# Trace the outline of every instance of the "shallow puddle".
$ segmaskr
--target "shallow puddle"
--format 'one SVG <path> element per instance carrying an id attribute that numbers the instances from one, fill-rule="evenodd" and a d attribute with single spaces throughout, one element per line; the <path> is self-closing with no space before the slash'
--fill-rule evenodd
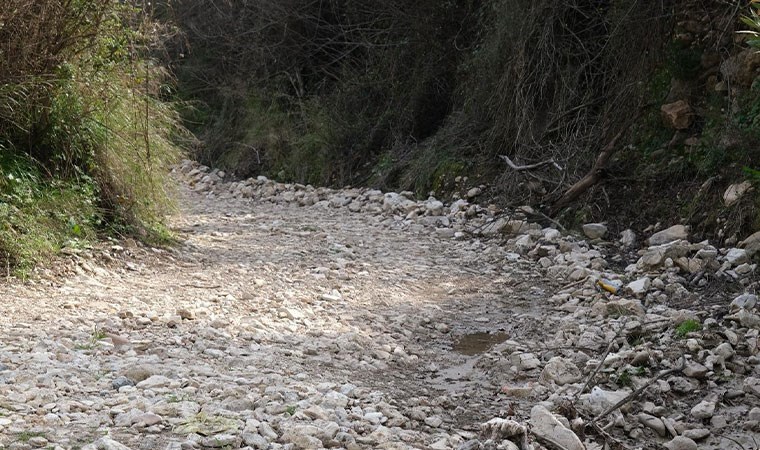
<path id="1" fill-rule="evenodd" d="M 478 332 L 461 336 L 458 342 L 453 346 L 453 350 L 458 353 L 469 356 L 477 355 L 485 352 L 495 345 L 504 342 L 508 337 L 506 333 L 498 333 Z"/>
<path id="2" fill-rule="evenodd" d="M 473 379 L 476 373 L 475 366 L 479 358 L 469 358 L 463 364 L 452 367 L 442 369 L 438 371 L 438 376 L 429 380 L 430 386 L 437 389 L 453 392 L 461 392 L 475 381 Z"/>

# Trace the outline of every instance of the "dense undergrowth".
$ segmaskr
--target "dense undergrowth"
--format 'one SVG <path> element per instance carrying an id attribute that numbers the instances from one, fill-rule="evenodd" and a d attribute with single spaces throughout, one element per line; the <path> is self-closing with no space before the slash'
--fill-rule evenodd
<path id="1" fill-rule="evenodd" d="M 24 274 L 37 262 L 66 246 L 84 246 L 100 232 L 114 232 L 158 239 L 164 236 L 160 220 L 170 204 L 167 188 L 168 166 L 180 155 L 173 139 L 180 130 L 175 109 L 160 100 L 166 77 L 152 56 L 162 28 L 150 19 L 148 12 L 128 2 L 109 0 L 5 0 L 0 12 L 0 262 L 7 273 Z"/>
<path id="2" fill-rule="evenodd" d="M 175 42 L 181 97 L 197 102 L 184 116 L 203 144 L 196 153 L 202 161 L 229 169 L 242 176 L 262 173 L 291 181 L 338 185 L 359 183 L 444 196 L 456 190 L 455 178 L 469 176 L 469 184 L 487 183 L 487 194 L 505 204 L 531 203 L 559 215 L 565 224 L 600 219 L 622 227 L 633 222 L 642 228 L 657 222 L 690 221 L 698 232 L 726 238 L 759 227 L 758 195 L 747 196 L 730 209 L 721 202 L 726 186 L 747 179 L 756 183 L 760 148 L 757 144 L 759 100 L 755 58 L 746 53 L 747 44 L 735 37 L 747 5 L 713 0 L 679 0 L 656 2 L 518 0 L 387 1 L 300 0 L 218 3 L 212 8 L 197 0 L 178 0 L 164 11 L 185 31 L 185 39 Z M 590 169 L 602 148 L 623 130 L 624 135 L 595 185 L 569 207 L 553 211 L 551 206 Z M 675 130 L 663 123 L 659 107 L 681 99 L 692 106 L 694 119 L 686 129 Z M 508 167 L 499 155 L 506 155 L 516 166 L 552 161 L 534 170 L 517 171 Z"/>
<path id="3" fill-rule="evenodd" d="M 253 2 L 74 0 L 6 0 L 0 12 L 0 263 L 20 271 L 64 246 L 84 245 L 100 232 L 128 233 L 150 239 L 164 237 L 160 217 L 170 206 L 166 180 L 167 168 L 178 156 L 177 142 L 187 136 L 171 101 L 179 100 L 182 122 L 200 139 L 192 141 L 195 158 L 241 175 L 266 174 L 283 180 L 332 185 L 361 184 L 446 197 L 472 185 L 485 184 L 483 197 L 505 205 L 532 204 L 567 224 L 604 220 L 616 228 L 685 221 L 700 235 L 729 241 L 760 228 L 760 54 L 748 48 L 757 44 L 757 35 L 737 35 L 736 30 L 758 30 L 758 3 L 688 0 L 657 2 L 518 0 L 479 1 L 265 0 Z M 681 101 L 690 107 L 683 126 L 664 123 L 660 107 Z M 731 205 L 723 199 L 727 187 L 747 180 L 754 188 Z M 591 179 L 578 196 L 567 197 L 573 187 Z M 167 83 L 166 63 L 178 80 L 176 88 Z"/>

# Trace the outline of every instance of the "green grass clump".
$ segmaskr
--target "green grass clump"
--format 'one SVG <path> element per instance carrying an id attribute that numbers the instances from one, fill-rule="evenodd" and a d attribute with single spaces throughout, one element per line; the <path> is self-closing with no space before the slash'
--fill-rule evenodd
<path id="1" fill-rule="evenodd" d="M 703 328 L 698 320 L 691 319 L 686 320 L 676 327 L 675 332 L 676 336 L 680 338 L 684 338 L 690 333 L 699 331 Z"/>
<path id="2" fill-rule="evenodd" d="M 97 328 L 93 331 L 92 338 L 94 342 L 105 339 L 108 337 L 106 333 L 101 329 L 97 329 Z"/>
<path id="3" fill-rule="evenodd" d="M 83 245 L 97 234 L 95 230 L 99 223 L 95 205 L 97 201 L 92 183 L 85 180 L 45 180 L 31 161 L 13 160 L 6 154 L 0 157 L 0 167 L 4 168 L 0 181 L 0 260 L 4 274 L 25 277 L 34 264 L 56 253 L 65 247 L 77 247 Z"/>
<path id="4" fill-rule="evenodd" d="M 624 387 L 631 387 L 633 384 L 632 375 L 630 371 L 626 369 L 624 370 L 618 374 L 617 379 L 616 381 L 619 386 Z"/>
<path id="5" fill-rule="evenodd" d="M 45 433 L 41 432 L 29 431 L 25 431 L 21 432 L 16 435 L 16 441 L 21 442 L 25 443 L 35 437 L 45 437 Z"/>

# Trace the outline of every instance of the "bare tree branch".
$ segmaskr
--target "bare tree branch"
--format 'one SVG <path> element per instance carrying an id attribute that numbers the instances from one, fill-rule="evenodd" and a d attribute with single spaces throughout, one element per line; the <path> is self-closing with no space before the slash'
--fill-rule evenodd
<path id="1" fill-rule="evenodd" d="M 499 155 L 499 157 L 505 161 L 509 167 L 516 171 L 527 171 L 537 169 L 549 165 L 555 166 L 558 170 L 563 170 L 561 166 L 555 162 L 553 158 L 542 162 L 526 165 L 516 165 L 508 156 L 504 155 Z"/>

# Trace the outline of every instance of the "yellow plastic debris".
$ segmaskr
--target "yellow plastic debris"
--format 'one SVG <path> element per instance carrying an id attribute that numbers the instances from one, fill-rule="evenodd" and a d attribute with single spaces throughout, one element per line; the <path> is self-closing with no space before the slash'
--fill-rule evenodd
<path id="1" fill-rule="evenodd" d="M 618 280 L 608 280 L 603 278 L 596 280 L 596 284 L 600 289 L 604 290 L 613 294 L 617 294 L 622 287 L 622 283 Z"/>

